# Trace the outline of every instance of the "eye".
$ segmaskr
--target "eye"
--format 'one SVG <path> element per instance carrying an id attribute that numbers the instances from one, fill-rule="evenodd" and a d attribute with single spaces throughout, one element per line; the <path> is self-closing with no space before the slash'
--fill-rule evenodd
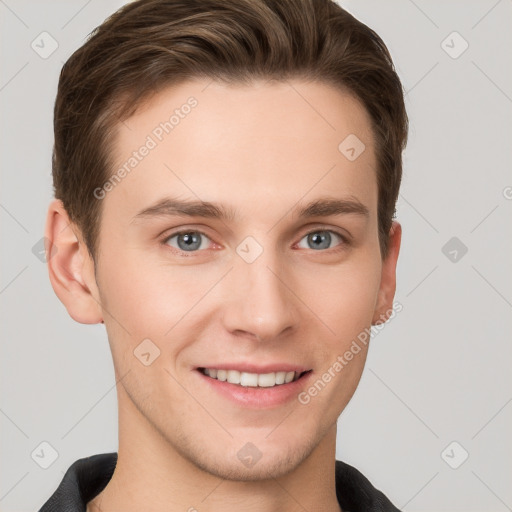
<path id="1" fill-rule="evenodd" d="M 203 233 L 199 231 L 188 230 L 175 233 L 165 239 L 162 243 L 169 245 L 174 248 L 186 252 L 195 252 L 200 249 L 205 249 L 208 244 L 203 244 L 203 237 L 209 240 L 209 238 Z M 175 239 L 175 242 L 170 243 Z"/>
<path id="2" fill-rule="evenodd" d="M 338 245 L 344 246 L 348 245 L 348 241 L 346 237 L 334 231 L 330 230 L 317 230 L 309 232 L 299 243 L 299 248 L 302 240 L 306 240 L 306 244 L 311 244 L 307 247 L 302 246 L 302 248 L 311 248 L 314 250 L 330 249 L 330 246 L 333 240 L 333 236 L 334 234 L 334 239 L 339 238 L 342 243 Z M 341 250 L 343 247 L 336 249 L 337 250 Z"/>

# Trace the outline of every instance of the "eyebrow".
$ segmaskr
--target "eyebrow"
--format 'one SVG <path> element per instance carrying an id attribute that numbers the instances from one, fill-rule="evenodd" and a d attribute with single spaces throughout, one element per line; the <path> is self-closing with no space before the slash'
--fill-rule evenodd
<path id="1" fill-rule="evenodd" d="M 221 204 L 206 201 L 196 200 L 179 200 L 175 198 L 164 198 L 155 204 L 140 211 L 132 218 L 132 221 L 143 218 L 150 218 L 166 216 L 176 216 L 199 217 L 217 219 L 225 221 L 234 221 L 237 215 L 235 209 Z M 369 209 L 355 197 L 343 198 L 345 199 L 329 198 L 319 198 L 299 208 L 294 208 L 294 214 L 300 219 L 321 216 L 329 216 L 350 214 L 354 214 L 369 218 Z"/>

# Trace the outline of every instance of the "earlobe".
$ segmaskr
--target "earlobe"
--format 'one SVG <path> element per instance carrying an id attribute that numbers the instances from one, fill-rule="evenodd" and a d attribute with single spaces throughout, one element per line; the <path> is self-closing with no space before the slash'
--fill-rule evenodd
<path id="1" fill-rule="evenodd" d="M 49 204 L 45 228 L 47 262 L 50 280 L 56 294 L 74 320 L 80 323 L 93 324 L 103 322 L 102 311 L 94 273 L 94 264 L 78 231 L 70 222 L 68 215 L 60 200 L 54 200 Z"/>
<path id="2" fill-rule="evenodd" d="M 389 248 L 388 253 L 382 264 L 381 281 L 378 296 L 377 303 L 372 321 L 372 325 L 377 325 L 386 322 L 392 314 L 393 304 L 396 288 L 396 268 L 401 242 L 401 237 L 402 231 L 401 226 L 397 221 L 393 221 L 390 231 L 389 242 Z"/>

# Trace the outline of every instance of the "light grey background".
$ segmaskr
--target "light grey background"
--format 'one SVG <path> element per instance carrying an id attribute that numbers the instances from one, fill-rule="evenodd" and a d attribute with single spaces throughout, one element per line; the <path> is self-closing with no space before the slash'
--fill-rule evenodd
<path id="1" fill-rule="evenodd" d="M 355 396 L 339 420 L 337 457 L 357 467 L 405 511 L 512 511 L 512 420 L 511 329 L 512 309 L 511 233 L 512 215 L 512 73 L 510 60 L 512 1 L 341 0 L 341 4 L 380 35 L 388 45 L 405 88 L 410 124 L 409 144 L 404 156 L 404 177 L 397 213 L 403 229 L 396 298 L 404 308 L 372 341 L 366 368 Z M 60 68 L 69 55 L 84 42 L 86 35 L 122 4 L 122 0 L 56 1 L 0 0 L 2 62 L 0 81 L 1 127 L 1 266 L 0 289 L 2 337 L 0 423 L 1 432 L 0 511 L 13 512 L 37 510 L 57 487 L 66 469 L 79 457 L 117 450 L 117 417 L 113 367 L 104 327 L 75 324 L 50 287 L 46 266 L 31 251 L 41 238 L 51 190 L 52 111 Z M 30 455 L 45 440 L 59 453 L 49 469 L 42 469 Z M 58 49 L 44 60 L 30 45 L 45 30 L 58 42 Z M 460 247 L 442 248 L 454 236 Z M 449 467 L 460 464 L 466 451 L 470 457 L 456 469 Z M 455 58 L 467 41 L 468 49 Z M 463 256 L 460 243 L 468 248 Z"/>

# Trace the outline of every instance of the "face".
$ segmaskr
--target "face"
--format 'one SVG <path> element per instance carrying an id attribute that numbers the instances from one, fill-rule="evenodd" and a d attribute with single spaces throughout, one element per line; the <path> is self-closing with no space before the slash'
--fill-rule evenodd
<path id="1" fill-rule="evenodd" d="M 222 478 L 247 480 L 274 477 L 295 468 L 319 447 L 356 390 L 366 358 L 366 344 L 340 371 L 335 362 L 389 305 L 395 288 L 383 279 L 386 265 L 394 271 L 394 259 L 381 260 L 378 236 L 376 162 L 369 115 L 356 99 L 325 84 L 298 81 L 230 86 L 215 82 L 190 81 L 160 92 L 120 126 L 116 135 L 115 170 L 125 168 L 98 193 L 103 207 L 96 272 L 97 298 L 107 330 L 120 390 L 118 399 L 127 436 L 132 425 L 145 423 L 154 435 L 194 465 Z M 217 377 L 237 380 L 237 369 L 246 385 L 224 382 L 204 374 L 203 368 L 217 370 Z M 181 203 L 214 203 L 202 208 Z M 349 148 L 339 145 L 351 133 Z M 303 374 L 291 383 L 273 384 Z"/>

